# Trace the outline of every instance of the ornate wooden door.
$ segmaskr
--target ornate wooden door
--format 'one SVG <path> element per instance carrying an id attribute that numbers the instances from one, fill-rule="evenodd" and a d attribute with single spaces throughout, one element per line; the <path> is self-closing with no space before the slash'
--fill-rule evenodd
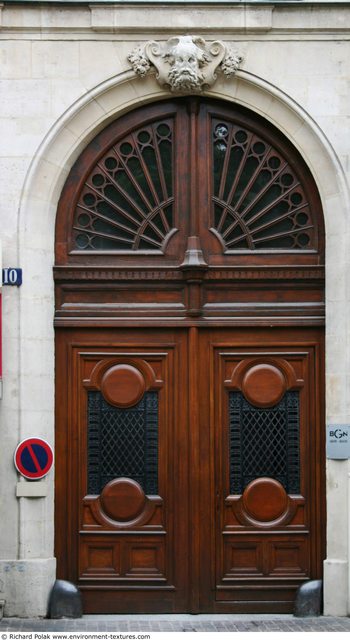
<path id="1" fill-rule="evenodd" d="M 199 453 L 201 513 L 208 502 L 206 496 L 211 496 L 211 506 L 200 530 L 200 585 L 199 601 L 201 610 L 226 611 L 290 611 L 297 586 L 312 576 L 320 575 L 319 560 L 322 556 L 322 539 L 321 534 L 323 509 L 320 489 L 323 479 L 318 458 L 310 455 L 310 451 L 321 451 L 320 432 L 318 428 L 321 389 L 320 362 L 323 356 L 322 333 L 315 331 L 235 331 L 222 329 L 201 331 L 199 346 L 208 374 L 200 378 L 200 397 L 208 398 L 207 403 L 200 402 L 199 430 Z"/>
<path id="2" fill-rule="evenodd" d="M 61 335 L 57 346 L 70 371 L 70 392 L 67 407 L 61 406 L 59 411 L 73 415 L 66 434 L 71 462 L 68 478 L 60 478 L 61 483 L 67 481 L 67 535 L 61 541 L 66 574 L 82 588 L 86 611 L 183 611 L 187 608 L 188 579 L 188 452 L 187 421 L 186 336 L 181 332 L 128 332 L 121 330 L 117 332 L 89 332 L 84 336 L 79 332 Z"/>
<path id="3" fill-rule="evenodd" d="M 142 108 L 107 127 L 84 151 L 69 175 L 59 205 L 56 236 L 57 435 L 56 448 L 56 551 L 60 577 L 76 582 L 82 590 L 85 609 L 90 612 L 223 611 L 292 611 L 296 588 L 305 580 L 322 576 L 324 499 L 323 486 L 323 225 L 319 197 L 310 173 L 294 148 L 267 123 L 240 108 L 191 98 Z"/>

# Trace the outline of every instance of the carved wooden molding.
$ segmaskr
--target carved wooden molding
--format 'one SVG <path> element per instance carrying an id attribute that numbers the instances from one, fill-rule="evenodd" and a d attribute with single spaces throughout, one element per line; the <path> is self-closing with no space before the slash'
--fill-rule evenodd
<path id="1" fill-rule="evenodd" d="M 217 78 L 218 70 L 227 78 L 233 76 L 244 58 L 241 54 L 228 48 L 221 40 L 208 43 L 201 37 L 196 35 L 182 35 L 173 37 L 164 43 L 149 40 L 145 45 L 136 47 L 129 53 L 128 60 L 131 64 L 134 71 L 139 77 L 143 78 L 153 69 L 157 71 L 156 79 L 161 86 L 175 93 L 184 94 L 193 94 L 199 93 L 213 85 Z"/>
<path id="2" fill-rule="evenodd" d="M 118 269 L 114 267 L 100 267 L 82 266 L 59 267 L 54 267 L 54 276 L 56 281 L 63 282 L 71 280 L 98 281 L 108 281 L 153 280 L 157 281 L 164 280 L 183 280 L 185 277 L 182 271 L 175 269 Z M 300 269 L 288 267 L 283 268 L 279 267 L 274 268 L 270 267 L 265 268 L 259 267 L 219 269 L 209 267 L 203 275 L 204 280 L 267 280 L 271 279 L 276 280 L 318 280 L 323 281 L 324 277 L 324 267 L 310 268 L 304 266 Z"/>
<path id="3" fill-rule="evenodd" d="M 226 505 L 231 507 L 236 518 L 241 524 L 266 529 L 290 524 L 297 511 L 298 505 L 305 505 L 305 499 L 301 496 L 289 496 L 280 483 L 272 478 L 257 478 L 248 485 L 241 496 L 228 496 L 225 501 Z"/>
<path id="4" fill-rule="evenodd" d="M 109 529 L 125 530 L 130 528 L 144 526 L 150 523 L 158 508 L 162 507 L 163 501 L 160 496 L 149 496 L 145 495 L 140 485 L 134 480 L 127 478 L 117 478 L 106 484 L 100 496 L 92 496 L 88 495 L 83 498 L 84 509 L 88 511 L 89 517 L 85 514 L 84 530 L 91 530 L 95 528 L 103 527 Z M 151 527 L 153 529 L 162 529 L 162 526 L 158 524 Z"/>
<path id="5" fill-rule="evenodd" d="M 265 369 L 269 368 L 271 373 L 280 372 L 282 379 L 280 393 L 276 392 L 278 396 L 282 396 L 286 390 L 293 389 L 298 389 L 302 388 L 304 384 L 304 380 L 297 377 L 294 369 L 291 363 L 284 359 L 271 356 L 262 356 L 252 354 L 251 358 L 246 358 L 238 363 L 233 370 L 231 378 L 225 381 L 225 388 L 232 389 L 242 390 L 248 401 L 252 401 L 249 395 L 249 382 L 248 377 L 250 373 L 256 373 L 258 375 L 258 368 L 264 369 L 264 375 L 266 378 L 266 373 Z M 266 398 L 267 404 L 259 403 L 259 406 L 270 406 L 270 401 Z M 257 381 L 252 381 L 254 387 Z M 274 404 L 279 400 L 275 399 Z M 269 383 L 272 384 L 272 379 Z"/>
<path id="6" fill-rule="evenodd" d="M 314 280 L 317 279 L 323 281 L 324 277 L 324 267 L 314 268 L 302 267 L 301 269 L 288 267 L 283 268 L 279 267 L 274 268 L 272 267 L 263 268 L 259 267 L 256 268 L 252 267 L 245 268 L 239 267 L 238 268 L 222 269 L 210 269 L 208 273 L 206 274 L 205 279 L 226 280 L 266 280 L 270 279 L 277 280 L 296 280 L 300 279 L 305 280 L 310 279 Z"/>
<path id="7" fill-rule="evenodd" d="M 97 362 L 92 372 L 89 380 L 84 380 L 84 387 L 89 390 L 100 390 L 104 380 L 109 371 L 119 366 L 127 366 L 140 372 L 140 374 L 144 380 L 144 391 L 153 390 L 161 388 L 163 384 L 163 381 L 157 378 L 155 373 L 150 363 L 143 359 L 127 354 L 117 354 L 109 359 L 106 358 Z"/>

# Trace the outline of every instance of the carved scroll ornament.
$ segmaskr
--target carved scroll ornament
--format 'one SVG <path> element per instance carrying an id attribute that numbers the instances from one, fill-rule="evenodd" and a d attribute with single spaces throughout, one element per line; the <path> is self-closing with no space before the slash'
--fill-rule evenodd
<path id="1" fill-rule="evenodd" d="M 149 41 L 143 46 L 137 47 L 128 55 L 128 59 L 137 75 L 143 77 L 150 71 L 155 68 L 157 73 L 157 81 L 163 87 L 175 93 L 198 93 L 212 86 L 217 78 L 217 72 L 221 71 L 227 78 L 233 76 L 243 59 L 242 55 L 230 49 L 222 41 L 215 41 L 209 44 L 201 37 L 193 35 L 171 37 L 166 43 L 162 43 L 154 41 Z"/>

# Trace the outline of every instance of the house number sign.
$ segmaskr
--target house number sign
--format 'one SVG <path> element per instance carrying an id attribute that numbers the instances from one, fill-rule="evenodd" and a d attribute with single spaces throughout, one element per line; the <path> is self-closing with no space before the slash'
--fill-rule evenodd
<path id="1" fill-rule="evenodd" d="M 20 286 L 22 283 L 22 269 L 20 268 L 3 268 L 2 271 L 2 284 L 5 285 L 16 286 Z"/>

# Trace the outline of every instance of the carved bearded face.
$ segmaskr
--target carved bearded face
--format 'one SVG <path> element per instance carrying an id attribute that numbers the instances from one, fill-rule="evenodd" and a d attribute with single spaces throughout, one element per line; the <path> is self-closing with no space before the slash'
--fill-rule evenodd
<path id="1" fill-rule="evenodd" d="M 200 69 L 208 63 L 209 59 L 206 53 L 195 44 L 190 37 L 185 36 L 180 38 L 178 43 L 169 50 L 163 57 L 170 63 L 170 69 L 168 75 L 168 79 L 170 86 L 173 91 L 183 91 L 200 89 L 204 81 L 204 77 Z"/>

